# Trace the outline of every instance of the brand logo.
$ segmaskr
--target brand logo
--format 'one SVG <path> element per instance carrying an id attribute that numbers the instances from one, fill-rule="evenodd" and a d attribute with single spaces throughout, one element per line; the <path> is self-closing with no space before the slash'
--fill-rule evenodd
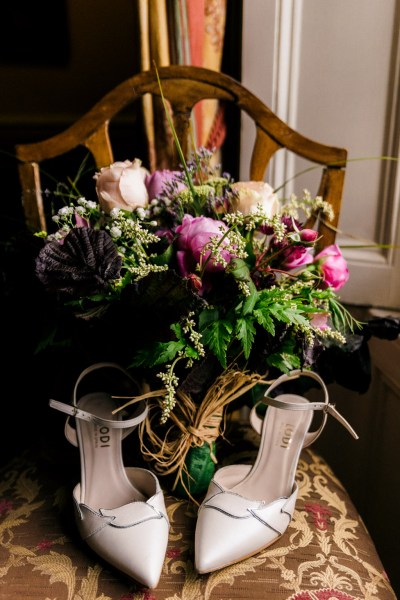
<path id="1" fill-rule="evenodd" d="M 294 426 L 290 424 L 286 424 L 283 429 L 283 432 L 281 440 L 280 447 L 287 449 L 290 445 L 291 443 L 294 430 Z"/>
<path id="2" fill-rule="evenodd" d="M 109 442 L 110 442 L 109 428 L 106 426 L 101 426 L 99 430 L 100 435 L 99 437 L 100 443 L 100 447 L 108 447 L 110 446 Z"/>

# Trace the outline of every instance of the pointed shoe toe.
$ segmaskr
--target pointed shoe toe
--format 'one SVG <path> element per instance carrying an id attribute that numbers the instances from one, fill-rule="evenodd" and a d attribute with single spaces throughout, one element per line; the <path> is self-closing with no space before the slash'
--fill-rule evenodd
<path id="1" fill-rule="evenodd" d="M 272 544 L 284 533 L 290 522 L 297 493 L 297 486 L 289 498 L 282 498 L 268 505 L 261 501 L 254 501 L 221 489 L 220 493 L 205 500 L 199 512 L 196 528 L 195 541 L 195 562 L 196 570 L 200 573 L 208 573 L 236 563 L 257 553 Z"/>
<path id="2" fill-rule="evenodd" d="M 117 544 L 109 544 L 111 536 L 107 535 L 106 539 L 102 539 L 100 547 L 97 546 L 97 553 L 119 570 L 146 587 L 153 589 L 157 587 L 162 571 L 168 539 L 168 528 L 164 519 L 160 522 L 149 524 L 143 523 L 124 530 L 119 530 L 113 539 Z"/>
<path id="3" fill-rule="evenodd" d="M 195 542 L 195 567 L 198 573 L 203 574 L 208 573 L 222 568 L 232 563 L 232 557 L 238 554 L 232 546 L 232 540 L 229 534 L 230 528 L 229 517 L 221 513 L 213 515 L 211 515 L 205 511 L 201 511 L 198 517 L 196 529 Z"/>
<path id="4" fill-rule="evenodd" d="M 148 588 L 155 588 L 160 578 L 167 548 L 169 526 L 166 517 L 144 502 L 135 502 L 117 509 L 102 509 L 97 513 L 85 505 L 76 506 L 76 520 L 81 536 L 91 549 L 111 565 Z"/>
<path id="5" fill-rule="evenodd" d="M 211 572 L 233 564 L 254 555 L 275 542 L 288 528 L 294 512 L 298 488 L 294 478 L 301 450 L 312 443 L 322 431 L 329 413 L 333 416 L 357 439 L 357 434 L 329 401 L 327 388 L 317 373 L 297 370 L 278 378 L 267 390 L 262 402 L 267 405 L 264 418 L 259 417 L 256 404 L 250 412 L 250 421 L 257 433 L 261 435 L 259 450 L 254 465 L 231 465 L 218 470 L 210 484 L 206 495 L 199 509 L 195 535 L 195 566 L 199 573 Z M 306 398 L 291 393 L 281 394 L 273 398 L 270 394 L 274 389 L 303 376 L 315 379 L 320 385 L 324 396 L 323 401 L 311 402 Z M 322 412 L 322 423 L 316 431 L 309 431 L 312 419 L 312 413 L 316 410 Z"/>

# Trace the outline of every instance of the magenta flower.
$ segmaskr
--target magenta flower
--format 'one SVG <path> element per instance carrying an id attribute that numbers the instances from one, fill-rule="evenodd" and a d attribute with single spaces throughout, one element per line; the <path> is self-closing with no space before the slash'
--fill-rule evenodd
<path id="1" fill-rule="evenodd" d="M 300 238 L 303 242 L 307 243 L 308 242 L 313 242 L 317 239 L 318 235 L 318 232 L 314 230 L 310 229 L 304 229 L 300 231 Z"/>
<path id="2" fill-rule="evenodd" d="M 322 274 L 323 280 L 325 287 L 331 287 L 335 292 L 341 288 L 349 279 L 349 272 L 346 260 L 344 258 L 339 248 L 336 244 L 328 246 L 315 256 L 314 261 L 319 267 Z"/>
<path id="3" fill-rule="evenodd" d="M 148 192 L 149 200 L 150 201 L 166 191 L 166 187 L 171 183 L 174 183 L 174 188 L 177 193 L 186 187 L 185 186 L 180 179 L 181 174 L 180 171 L 172 171 L 167 169 L 155 171 L 149 175 L 147 175 L 144 182 Z"/>
<path id="4" fill-rule="evenodd" d="M 297 245 L 299 246 L 290 246 L 284 249 L 281 255 L 283 259 L 281 265 L 284 268 L 289 270 L 303 266 L 312 263 L 313 261 L 312 255 L 310 253 L 310 249 L 303 246 Z"/>
<path id="5" fill-rule="evenodd" d="M 183 219 L 182 224 L 177 227 L 175 232 L 178 234 L 177 243 L 178 248 L 177 255 L 178 265 L 181 275 L 185 277 L 190 273 L 194 273 L 196 269 L 196 264 L 204 264 L 206 272 L 213 272 L 222 270 L 224 267 L 211 258 L 207 261 L 210 255 L 210 250 L 206 250 L 203 256 L 202 253 L 211 239 L 217 237 L 221 238 L 228 229 L 223 222 L 206 217 L 196 217 L 186 214 Z M 226 262 L 230 261 L 232 256 L 228 251 L 221 249 L 221 255 Z M 226 239 L 221 244 L 226 245 Z"/>

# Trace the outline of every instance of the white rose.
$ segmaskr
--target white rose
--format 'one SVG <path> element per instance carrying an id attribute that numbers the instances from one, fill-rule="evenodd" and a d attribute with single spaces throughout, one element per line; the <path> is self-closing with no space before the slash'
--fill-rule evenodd
<path id="1" fill-rule="evenodd" d="M 257 205 L 261 205 L 263 211 L 267 217 L 271 218 L 280 210 L 280 203 L 277 194 L 273 192 L 273 188 L 268 183 L 261 181 L 249 181 L 247 182 L 237 182 L 232 184 L 232 188 L 237 190 L 238 194 L 238 202 L 235 208 L 240 211 L 245 215 L 256 211 Z"/>
<path id="2" fill-rule="evenodd" d="M 94 177 L 96 180 L 96 190 L 98 197 L 100 206 L 105 213 L 110 213 L 113 208 L 120 208 L 131 211 L 139 207 L 145 207 L 148 203 L 148 193 L 144 181 L 149 172 L 141 166 L 141 162 L 138 158 L 132 162 L 128 160 L 121 162 L 116 162 L 108 167 L 103 167 Z"/>

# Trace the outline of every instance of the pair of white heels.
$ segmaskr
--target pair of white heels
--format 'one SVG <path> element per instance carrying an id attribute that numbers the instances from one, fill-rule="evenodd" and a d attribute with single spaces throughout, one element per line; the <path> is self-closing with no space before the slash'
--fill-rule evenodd
<path id="1" fill-rule="evenodd" d="M 258 416 L 254 406 L 249 418 L 256 431 L 261 434 L 260 448 L 254 465 L 232 465 L 218 470 L 199 509 L 195 537 L 195 566 L 199 573 L 211 572 L 242 560 L 258 552 L 276 541 L 288 527 L 294 511 L 297 495 L 295 475 L 301 449 L 311 444 L 321 433 L 329 413 L 333 415 L 357 438 L 353 429 L 329 402 L 326 386 L 317 374 L 306 371 L 296 371 L 280 377 L 267 389 L 263 402 L 269 406 L 264 420 Z M 83 371 L 76 382 L 72 406 L 54 400 L 50 400 L 50 406 L 76 418 L 76 429 L 72 428 L 67 418 L 65 433 L 68 440 L 79 448 L 81 463 L 81 481 L 73 491 L 75 515 L 80 535 L 95 552 L 109 563 L 146 587 L 156 588 L 160 577 L 168 542 L 169 523 L 162 490 L 156 476 L 146 469 L 130 467 L 124 468 L 120 441 L 147 417 L 147 407 L 144 401 L 138 403 L 129 419 L 121 420 L 120 413 L 112 414 L 117 405 L 114 396 L 105 392 L 91 392 L 78 398 L 78 387 L 90 372 L 106 369 L 124 374 L 125 380 L 130 382 L 131 390 L 122 394 L 136 396 L 139 391 L 136 383 L 126 371 L 114 363 L 98 363 Z M 324 402 L 310 402 L 301 396 L 290 394 L 282 394 L 275 398 L 268 396 L 274 388 L 301 376 L 313 377 L 321 385 L 324 395 Z M 314 409 L 323 412 L 322 423 L 316 432 L 308 433 Z"/>

